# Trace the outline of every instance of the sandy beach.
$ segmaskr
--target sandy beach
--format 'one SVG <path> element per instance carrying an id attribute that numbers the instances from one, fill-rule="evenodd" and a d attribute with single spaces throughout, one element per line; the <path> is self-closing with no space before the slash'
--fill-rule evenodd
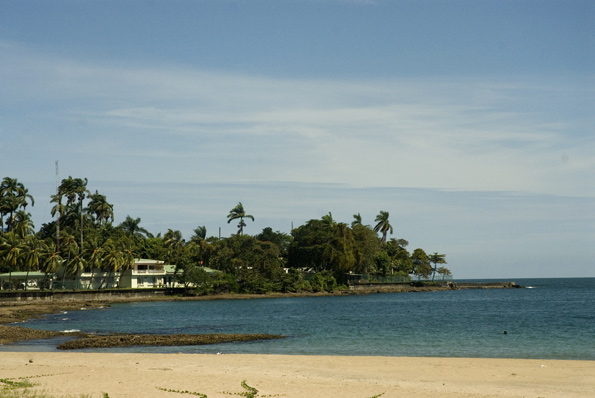
<path id="1" fill-rule="evenodd" d="M 327 356 L 168 354 L 96 353 L 70 352 L 0 352 L 0 389 L 5 385 L 2 380 L 27 380 L 33 383 L 32 390 L 46 393 L 45 397 L 103 397 L 105 392 L 111 398 L 198 396 L 214 398 L 240 394 L 247 391 L 242 382 L 259 390 L 257 397 L 334 397 L 349 398 L 396 397 L 591 397 L 595 389 L 595 361 L 498 359 Z M 106 306 L 110 303 L 69 302 L 4 304 L 0 305 L 0 321 L 10 323 L 57 311 Z M 14 324 L 10 326 L 0 326 L 0 336 L 4 343 L 31 338 L 46 338 L 48 332 L 19 328 Z M 174 391 L 189 391 L 197 394 L 181 394 Z"/>
<path id="2" fill-rule="evenodd" d="M 206 395 L 210 398 L 223 397 L 247 391 L 241 384 L 245 379 L 246 384 L 259 390 L 258 396 L 369 398 L 381 394 L 385 397 L 589 397 L 595 390 L 595 361 L 437 358 L 307 356 L 171 354 L 133 354 L 4 352 L 0 354 L 0 378 L 27 378 L 35 384 L 35 389 L 57 397 L 87 394 L 91 397 L 102 397 L 105 392 L 112 398 L 160 397 L 192 396 L 164 390 L 189 391 Z"/>

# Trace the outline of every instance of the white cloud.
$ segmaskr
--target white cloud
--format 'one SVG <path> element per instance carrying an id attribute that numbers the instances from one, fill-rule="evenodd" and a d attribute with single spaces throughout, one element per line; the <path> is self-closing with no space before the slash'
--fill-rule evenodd
<path id="1" fill-rule="evenodd" d="M 562 115 L 551 96 L 570 95 L 590 101 L 592 89 L 565 86 L 562 82 L 527 81 L 523 80 L 481 81 L 474 79 L 445 79 L 362 81 L 275 79 L 178 67 L 137 67 L 133 65 L 93 65 L 35 54 L 11 44 L 3 43 L 7 56 L 0 63 L 6 93 L 40 121 L 33 135 L 40 143 L 59 134 L 63 138 L 86 136 L 94 145 L 81 146 L 76 139 L 63 143 L 90 161 L 93 156 L 109 154 L 117 174 L 107 165 L 104 175 L 116 175 L 123 179 L 170 178 L 179 181 L 267 181 L 336 182 L 356 186 L 425 187 L 451 189 L 523 191 L 575 195 L 595 195 L 595 187 L 588 180 L 595 172 L 593 136 L 578 139 L 575 132 L 585 132 L 593 121 L 588 115 L 578 120 Z M 16 127 L 24 122 L 6 112 L 1 119 Z"/>

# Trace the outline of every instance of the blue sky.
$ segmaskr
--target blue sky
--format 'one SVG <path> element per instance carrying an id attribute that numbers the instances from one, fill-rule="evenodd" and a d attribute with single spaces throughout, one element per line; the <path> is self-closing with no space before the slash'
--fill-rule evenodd
<path id="1" fill-rule="evenodd" d="M 60 177 L 87 177 L 91 191 L 97 190 L 113 202 L 117 224 L 127 216 L 141 217 L 143 226 L 155 233 L 179 228 L 187 239 L 197 225 L 205 225 L 209 234 L 228 236 L 237 229 L 226 223 L 226 215 L 240 200 L 256 220 L 245 231 L 255 234 L 268 226 L 283 232 L 331 212 L 336 220 L 350 223 L 357 212 L 370 225 L 380 210 L 389 211 L 395 237 L 408 239 L 411 251 L 417 247 L 444 254 L 456 278 L 595 276 L 595 3 L 588 1 L 478 1 L 252 0 L 0 1 L 0 175 L 19 178 L 35 196 L 36 204 L 31 210 L 37 227 L 51 220 L 49 198 L 55 189 L 55 160 L 59 161 Z"/>

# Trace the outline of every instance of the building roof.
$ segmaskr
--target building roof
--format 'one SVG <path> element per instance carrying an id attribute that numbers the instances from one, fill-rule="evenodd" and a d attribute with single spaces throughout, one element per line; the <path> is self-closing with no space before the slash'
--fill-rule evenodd
<path id="1" fill-rule="evenodd" d="M 38 279 L 45 278 L 46 274 L 42 272 L 33 272 L 33 271 L 28 273 L 26 272 L 19 271 L 17 272 L 16 272 L 0 274 L 0 279 L 22 279 L 26 278 L 31 279 Z"/>

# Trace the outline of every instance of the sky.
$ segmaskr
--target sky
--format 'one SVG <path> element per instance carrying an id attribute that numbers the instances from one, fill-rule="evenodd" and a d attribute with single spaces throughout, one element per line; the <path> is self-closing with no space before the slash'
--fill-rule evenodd
<path id="1" fill-rule="evenodd" d="M 229 236 L 237 231 L 236 223 L 228 224 L 226 215 L 240 201 L 256 221 L 247 221 L 246 234 L 258 234 L 265 226 L 283 232 L 330 213 L 336 221 L 350 223 L 358 212 L 369 226 L 380 211 L 388 211 L 395 238 L 408 239 L 410 252 L 419 247 L 443 255 L 456 278 L 595 277 L 595 2 L 567 0 L 490 1 L 442 0 L 102 0 L 0 0 L 0 177 L 18 178 L 36 199 L 31 211 L 36 228 L 52 220 L 50 198 L 56 189 L 56 177 L 88 178 L 88 189 L 102 193 L 114 207 L 116 225 L 129 215 L 154 234 L 179 229 L 188 240 L 197 226 L 206 226 L 208 235 Z"/>

